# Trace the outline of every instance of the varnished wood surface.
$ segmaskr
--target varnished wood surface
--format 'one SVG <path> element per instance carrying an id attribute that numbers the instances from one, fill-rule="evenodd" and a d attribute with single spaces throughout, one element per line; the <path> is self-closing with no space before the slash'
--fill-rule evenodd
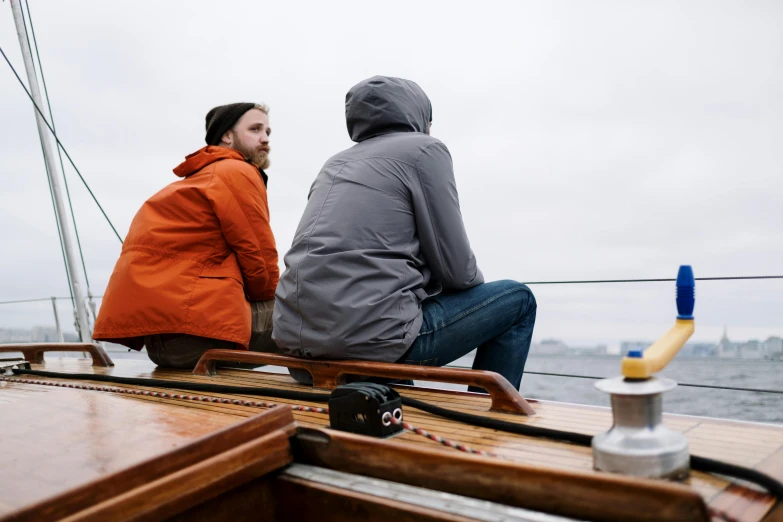
<path id="1" fill-rule="evenodd" d="M 686 486 L 665 481 L 644 480 L 605 473 L 592 473 L 463 454 L 453 454 L 446 460 L 441 453 L 410 445 L 395 444 L 393 440 L 381 441 L 333 430 L 301 430 L 294 442 L 296 462 L 334 469 L 353 474 L 387 480 L 485 500 L 502 504 L 574 518 L 608 522 L 620 520 L 627 522 L 690 522 L 708 519 L 704 501 L 699 494 Z"/>
<path id="2" fill-rule="evenodd" d="M 669 428 L 685 433 L 693 454 L 724 460 L 748 467 L 756 467 L 783 481 L 783 466 L 779 465 L 783 447 L 783 427 L 665 414 L 664 419 Z M 475 448 L 493 452 L 505 459 L 533 465 L 593 473 L 590 449 L 553 441 L 519 436 L 470 426 L 436 417 L 410 408 L 405 408 L 405 420 L 417 426 Z M 445 392 L 397 387 L 403 395 L 459 410 L 526 424 L 593 434 L 606 430 L 612 425 L 610 409 L 542 401 L 531 402 L 538 415 L 528 417 L 486 412 L 491 400 L 485 396 L 460 392 Z M 287 375 L 235 370 L 221 370 L 220 375 L 210 378 L 192 375 L 187 372 L 157 369 L 150 361 L 124 361 L 112 368 L 90 367 L 89 360 L 59 359 L 34 368 L 53 371 L 109 374 L 125 376 L 258 387 L 271 387 L 312 391 L 309 387 L 299 385 Z M 760 521 L 775 503 L 770 497 L 739 486 L 731 486 L 724 478 L 695 472 L 686 483 L 710 504 L 743 521 Z M 64 394 L 88 394 L 112 398 L 129 404 L 153 403 L 159 407 L 177 405 L 164 411 L 192 412 L 193 416 L 206 422 L 210 419 L 247 417 L 257 412 L 258 408 L 146 397 L 130 397 L 98 392 L 54 389 Z M 0 387 L 0 413 L 21 394 L 39 394 L 52 388 L 32 385 L 11 384 Z M 391 443 L 455 454 L 455 450 L 446 448 L 415 434 L 406 432 L 391 439 Z M 328 425 L 328 416 L 316 413 L 295 412 L 296 421 L 302 426 L 323 427 Z M 323 405 L 282 399 L 265 399 L 277 403 L 295 403 L 316 406 Z M 249 395 L 244 397 L 250 400 L 264 400 Z M 92 458 L 86 454 L 81 454 L 81 458 Z M 39 411 L 34 417 L 46 413 Z"/>
<path id="3" fill-rule="evenodd" d="M 107 521 L 154 522 L 169 518 L 260 477 L 273 470 L 279 469 L 292 461 L 289 438 L 283 430 L 277 430 L 269 434 L 249 441 L 234 448 L 217 454 L 207 459 L 95 505 L 84 511 L 62 520 L 62 522 L 103 522 Z"/>
<path id="4" fill-rule="evenodd" d="M 114 498 L 170 476 L 187 468 L 193 469 L 209 459 L 226 453 L 242 445 L 276 431 L 283 432 L 287 438 L 294 432 L 294 421 L 289 408 L 281 406 L 261 412 L 246 419 L 237 418 L 236 422 L 198 439 L 165 452 L 160 459 L 155 456 L 116 472 L 101 476 L 91 481 L 74 487 L 80 479 L 80 473 L 74 473 L 62 479 L 59 484 L 63 491 L 40 502 L 24 506 L 1 520 L 5 522 L 34 522 L 42 520 L 59 520 L 90 508 L 103 501 Z M 57 461 L 49 462 L 36 462 L 43 471 L 50 465 L 57 466 Z M 134 447 L 116 448 L 120 452 L 136 452 Z M 61 411 L 59 417 L 67 422 L 69 412 Z M 46 434 L 32 433 L 30 439 Z M 4 490 L 0 488 L 0 499 Z"/>
<path id="5" fill-rule="evenodd" d="M 215 522 L 219 521 L 238 522 L 270 522 L 277 521 L 276 506 L 278 499 L 274 496 L 272 488 L 274 476 L 268 475 L 226 492 L 165 520 L 169 522 Z"/>
<path id="6" fill-rule="evenodd" d="M 229 412 L 201 411 L 190 408 L 171 408 L 164 405 L 126 399 L 112 394 L 0 382 L 0 432 L 3 448 L 0 458 L 0 517 L 58 494 L 66 490 L 137 464 L 146 459 L 169 452 L 197 438 L 239 422 L 242 418 Z"/>
<path id="7" fill-rule="evenodd" d="M 491 398 L 490 411 L 534 415 L 535 411 L 515 388 L 503 377 L 495 372 L 486 371 L 411 365 L 405 365 L 368 361 L 348 361 L 303 359 L 274 354 L 236 350 L 214 349 L 204 353 L 193 371 L 194 375 L 213 376 L 217 375 L 217 362 L 232 362 L 271 365 L 302 369 L 310 373 L 313 381 L 313 388 L 330 390 L 339 385 L 346 383 L 349 376 L 377 377 L 396 379 L 414 379 L 437 382 L 470 385 L 485 389 Z"/>

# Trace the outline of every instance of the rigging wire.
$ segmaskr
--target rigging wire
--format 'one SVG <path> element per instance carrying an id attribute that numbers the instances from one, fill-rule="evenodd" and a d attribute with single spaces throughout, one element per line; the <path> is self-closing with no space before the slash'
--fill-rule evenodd
<path id="1" fill-rule="evenodd" d="M 46 171 L 47 175 L 47 182 L 49 189 L 54 215 L 58 233 L 58 237 L 60 244 L 62 257 L 70 295 L 71 302 L 75 304 L 71 283 L 71 281 L 67 258 L 65 250 L 63 233 L 59 215 L 57 211 L 54 192 L 52 184 L 50 165 L 47 161 L 44 146 L 43 137 L 39 136 L 40 143 Z M 31 47 L 30 39 L 25 19 L 22 16 L 22 22 L 28 47 Z"/>
<path id="2" fill-rule="evenodd" d="M 123 240 L 120 235 L 96 197 L 79 170 L 75 163 L 52 127 L 46 119 L 44 114 L 38 106 L 27 88 L 2 48 L 0 46 L 0 52 L 8 65 L 14 74 L 38 113 L 39 113 L 60 147 L 89 193 L 118 239 L 122 244 Z"/>
<path id="3" fill-rule="evenodd" d="M 28 299 L 16 300 L 4 301 L 0 302 L 0 305 L 11 304 L 15 304 L 35 302 L 51 301 L 52 297 L 46 298 L 40 298 Z M 54 299 L 73 299 L 68 297 L 54 297 Z M 102 297 L 101 295 L 96 297 Z"/>
<path id="4" fill-rule="evenodd" d="M 62 157 L 61 147 L 58 142 L 57 147 L 58 156 L 62 174 L 72 221 L 74 226 L 75 236 L 83 269 L 88 297 L 89 306 L 95 319 L 95 305 L 91 291 L 88 274 L 84 257 L 71 197 L 67 178 Z M 28 0 L 23 0 L 24 5 L 30 25 L 30 35 L 31 35 L 39 70 L 40 71 L 45 98 L 53 131 L 56 131 L 56 127 L 44 72 L 35 33 L 33 20 L 31 14 Z M 29 47 L 30 45 L 30 39 L 27 33 L 27 27 L 25 23 L 24 27 Z M 70 275 L 69 278 L 69 289 L 70 287 Z"/>
<path id="5" fill-rule="evenodd" d="M 677 382 L 678 386 L 700 388 L 723 390 L 778 394 L 783 394 L 783 390 L 764 389 L 737 387 L 720 386 L 712 385 L 685 383 Z M 543 372 L 525 371 L 524 374 L 573 378 L 596 380 L 608 379 L 608 377 L 591 376 L 570 374 L 566 374 Z M 470 369 L 472 368 L 465 366 L 453 366 L 449 365 L 450 368 Z"/>
<path id="6" fill-rule="evenodd" d="M 55 220 L 58 233 L 58 238 L 60 243 L 62 256 L 66 274 L 70 296 L 70 301 L 75 304 L 71 282 L 70 273 L 68 267 L 67 258 L 64 245 L 62 230 L 58 214 L 56 210 L 55 198 L 51 180 L 48 174 L 49 170 L 48 162 L 46 162 L 43 142 L 41 139 L 41 149 L 44 156 L 44 161 L 47 172 L 47 181 L 54 210 Z"/>
<path id="7" fill-rule="evenodd" d="M 676 278 L 648 278 L 644 279 L 628 279 L 606 280 L 575 280 L 553 281 L 542 281 L 524 282 L 522 283 L 528 285 L 545 284 L 584 284 L 607 283 L 630 283 L 653 282 L 676 282 Z M 766 276 L 737 276 L 715 277 L 696 277 L 695 281 L 713 281 L 736 280 L 751 280 L 774 279 L 783 279 L 783 275 L 768 275 Z"/>
<path id="8" fill-rule="evenodd" d="M 539 284 L 568 284 L 591 283 L 625 283 L 648 282 L 675 282 L 677 279 L 649 279 L 607 280 L 594 280 L 554 281 L 547 281 L 531 282 L 523 283 L 528 285 Z M 695 278 L 696 280 L 707 281 L 739 280 L 754 279 L 783 279 L 783 275 L 778 276 L 736 276 L 714 277 Z M 26 302 L 47 301 L 51 299 L 49 296 L 45 298 L 41 298 L 18 300 L 0 302 L 0 305 L 5 304 L 13 304 Z M 55 299 L 67 299 L 64 297 L 58 297 Z M 100 298 L 104 296 L 101 295 L 93 297 Z"/>

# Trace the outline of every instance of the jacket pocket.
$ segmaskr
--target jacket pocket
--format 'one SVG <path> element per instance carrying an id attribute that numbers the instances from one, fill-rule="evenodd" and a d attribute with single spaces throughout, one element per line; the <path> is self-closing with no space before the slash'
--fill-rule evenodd
<path id="1" fill-rule="evenodd" d="M 198 276 L 201 278 L 216 279 L 226 279 L 224 278 L 232 279 L 238 282 L 244 286 L 244 282 L 240 274 L 224 273 L 218 273 L 211 271 L 209 272 L 204 272 Z"/>
<path id="2" fill-rule="evenodd" d="M 212 265 L 208 264 L 204 266 L 199 276 L 202 278 L 230 278 L 235 280 L 244 286 L 244 281 L 237 261 L 235 255 L 232 254 L 225 258 L 225 259 L 220 265 Z"/>

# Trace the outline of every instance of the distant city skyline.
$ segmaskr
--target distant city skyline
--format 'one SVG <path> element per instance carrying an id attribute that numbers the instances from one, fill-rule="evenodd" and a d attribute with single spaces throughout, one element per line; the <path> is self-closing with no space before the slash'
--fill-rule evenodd
<path id="1" fill-rule="evenodd" d="M 713 357 L 725 359 L 783 359 L 783 338 L 779 335 L 770 335 L 760 339 L 730 340 L 728 327 L 724 327 L 724 332 L 720 339 L 710 342 L 695 340 L 685 344 L 679 356 L 690 357 Z M 549 337 L 540 339 L 534 338 L 531 347 L 531 354 L 536 355 L 610 356 L 624 355 L 630 350 L 643 350 L 650 346 L 655 340 L 626 339 L 609 342 L 580 342 L 565 338 Z M 0 343 L 55 342 L 59 340 L 57 329 L 53 326 L 45 325 L 38 325 L 28 328 L 0 328 Z M 78 342 L 78 336 L 73 328 L 62 327 L 61 333 L 65 342 Z"/>
<path id="2" fill-rule="evenodd" d="M 775 335 L 769 336 L 763 340 L 753 339 L 738 341 L 731 341 L 728 336 L 726 328 L 724 334 L 718 342 L 704 342 L 692 341 L 686 344 L 678 354 L 682 357 L 714 357 L 724 359 L 770 359 L 783 360 L 783 338 Z M 644 350 L 653 344 L 655 340 L 624 340 L 619 342 L 619 346 L 614 344 L 572 345 L 561 339 L 550 338 L 538 341 L 534 339 L 530 352 L 545 355 L 624 355 L 633 350 Z"/>

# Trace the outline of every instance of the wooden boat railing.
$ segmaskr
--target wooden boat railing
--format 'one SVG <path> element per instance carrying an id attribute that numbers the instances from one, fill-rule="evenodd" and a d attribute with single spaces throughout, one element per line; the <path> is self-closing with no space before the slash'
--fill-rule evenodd
<path id="1" fill-rule="evenodd" d="M 475 386 L 485 389 L 491 397 L 490 411 L 530 415 L 535 415 L 535 411 L 519 392 L 502 376 L 494 372 L 487 371 L 410 365 L 367 361 L 319 360 L 295 358 L 276 354 L 235 350 L 214 349 L 204 353 L 193 371 L 195 375 L 213 376 L 217 374 L 217 363 L 224 362 L 247 363 L 261 365 L 270 365 L 301 369 L 311 373 L 314 388 L 331 389 L 346 383 L 348 376 L 376 377 L 395 379 L 416 379 L 428 381 Z"/>
<path id="2" fill-rule="evenodd" d="M 44 352 L 85 352 L 90 354 L 92 358 L 92 365 L 102 367 L 114 366 L 113 362 L 109 356 L 101 346 L 91 343 L 44 343 L 32 344 L 27 343 L 23 344 L 6 344 L 0 345 L 0 352 L 20 352 L 24 355 L 25 360 L 33 364 L 44 364 Z"/>

